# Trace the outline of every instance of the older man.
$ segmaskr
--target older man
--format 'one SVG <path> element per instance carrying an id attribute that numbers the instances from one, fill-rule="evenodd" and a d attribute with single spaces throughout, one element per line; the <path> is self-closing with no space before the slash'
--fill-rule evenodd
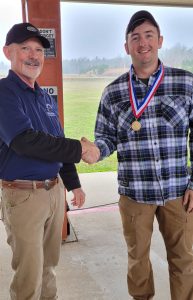
<path id="1" fill-rule="evenodd" d="M 13 251 L 12 267 L 15 272 L 10 289 L 11 300 L 22 300 L 57 299 L 57 293 L 55 273 L 54 269 L 59 259 L 62 227 L 64 215 L 64 186 L 75 194 L 71 204 L 81 207 L 85 200 L 85 195 L 81 187 L 74 163 L 78 163 L 83 155 L 98 158 L 98 151 L 95 145 L 86 141 L 81 141 L 65 138 L 59 120 L 56 103 L 46 92 L 39 87 L 36 81 L 42 70 L 44 61 L 44 48 L 49 48 L 49 41 L 41 35 L 38 29 L 30 23 L 21 23 L 13 26 L 8 33 L 3 51 L 6 57 L 11 63 L 11 69 L 7 77 L 0 81 L 0 177 L 2 184 L 2 214 L 8 237 L 8 241 Z"/>

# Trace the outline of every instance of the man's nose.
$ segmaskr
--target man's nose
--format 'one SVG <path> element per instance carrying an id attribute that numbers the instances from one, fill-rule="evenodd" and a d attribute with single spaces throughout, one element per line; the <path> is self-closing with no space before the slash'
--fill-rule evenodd
<path id="1" fill-rule="evenodd" d="M 29 52 L 29 56 L 32 58 L 34 58 L 38 57 L 38 53 L 37 53 L 36 49 L 32 49 L 32 47 Z"/>
<path id="2" fill-rule="evenodd" d="M 140 47 L 141 46 L 145 46 L 146 44 L 146 39 L 144 37 L 140 37 L 139 42 Z"/>

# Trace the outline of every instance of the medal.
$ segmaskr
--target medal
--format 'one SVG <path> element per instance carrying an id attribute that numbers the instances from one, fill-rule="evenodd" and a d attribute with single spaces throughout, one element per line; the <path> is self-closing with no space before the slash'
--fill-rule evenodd
<path id="1" fill-rule="evenodd" d="M 132 77 L 133 65 L 131 65 L 129 77 L 129 96 L 133 113 L 136 119 L 140 117 L 144 111 L 155 94 L 163 78 L 164 74 L 164 69 L 163 64 L 161 64 L 156 77 L 152 85 L 151 85 L 144 98 L 142 101 L 138 101 L 137 97 L 136 96 L 136 92 L 133 80 L 132 81 Z M 132 129 L 135 131 L 136 131 L 140 130 L 141 126 L 140 122 L 136 120 L 131 124 Z"/>
<path id="2" fill-rule="evenodd" d="M 131 124 L 131 128 L 135 131 L 139 131 L 141 128 L 141 123 L 137 120 L 136 120 Z"/>

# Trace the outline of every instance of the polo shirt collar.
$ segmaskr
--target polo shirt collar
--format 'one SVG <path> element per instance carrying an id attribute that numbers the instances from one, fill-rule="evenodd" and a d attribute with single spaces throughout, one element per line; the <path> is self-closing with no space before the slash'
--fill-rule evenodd
<path id="1" fill-rule="evenodd" d="M 23 81 L 21 79 L 13 70 L 9 70 L 8 78 L 11 80 L 12 80 L 18 84 L 23 90 L 29 89 L 34 92 L 40 92 L 41 94 L 41 90 L 37 82 L 35 82 L 34 89 L 33 89 Z"/>

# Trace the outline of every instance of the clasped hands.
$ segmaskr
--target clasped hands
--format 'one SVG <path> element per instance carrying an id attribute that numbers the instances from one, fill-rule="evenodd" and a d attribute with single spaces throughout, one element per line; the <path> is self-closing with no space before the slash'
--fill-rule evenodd
<path id="1" fill-rule="evenodd" d="M 84 137 L 82 137 L 80 143 L 81 141 L 82 151 L 82 160 L 87 163 L 89 164 L 93 164 L 97 162 L 99 159 L 100 155 L 100 151 L 98 147 L 95 144 Z"/>

